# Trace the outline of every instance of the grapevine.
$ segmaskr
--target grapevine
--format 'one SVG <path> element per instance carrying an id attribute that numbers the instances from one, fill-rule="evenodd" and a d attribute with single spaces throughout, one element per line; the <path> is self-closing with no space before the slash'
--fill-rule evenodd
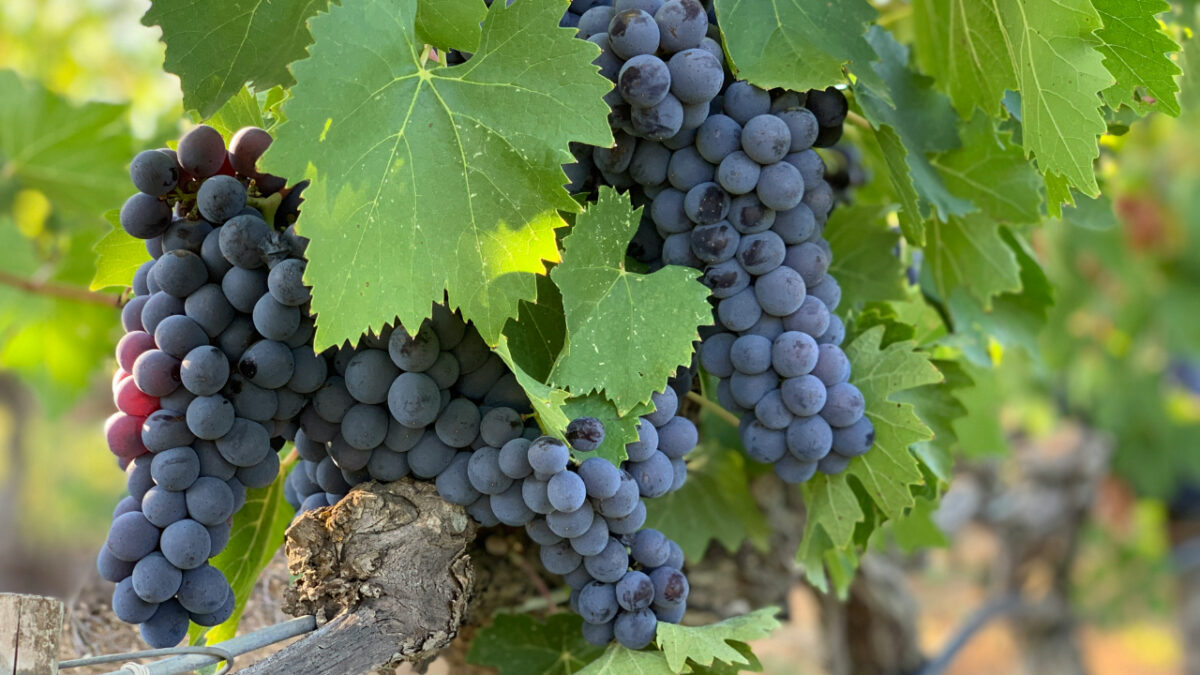
<path id="1" fill-rule="evenodd" d="M 100 430 L 125 482 L 95 559 L 113 615 L 152 648 L 220 644 L 237 634 L 258 575 L 281 548 L 294 568 L 283 607 L 315 618 L 316 635 L 287 648 L 300 655 L 366 604 L 321 603 L 320 553 L 299 553 L 377 494 L 420 494 L 425 507 L 454 517 L 424 519 L 418 543 L 450 573 L 450 622 L 423 638 L 400 634 L 393 659 L 421 660 L 452 644 L 448 658 L 518 672 L 703 672 L 762 668 L 749 644 L 779 626 L 777 603 L 713 601 L 713 561 L 760 559 L 786 540 L 785 566 L 831 598 L 851 592 L 864 556 L 942 542 L 940 502 L 961 460 L 1006 447 L 1014 428 L 1013 398 L 1162 451 L 1149 460 L 1115 450 L 1112 469 L 1141 495 L 1188 494 L 1191 462 L 1178 450 L 1195 431 L 1193 326 L 1125 308 L 1138 293 L 1185 317 L 1194 269 L 1189 227 L 1125 196 L 1160 173 L 1124 144 L 1143 118 L 1186 115 L 1194 7 L 1092 0 L 1035 8 L 1019 1 L 964 7 L 938 0 L 903 3 L 705 0 L 364 0 L 265 3 L 250 12 L 228 0 L 201 11 L 182 0 L 152 0 L 141 22 L 159 34 L 189 122 L 172 113 L 131 127 L 125 107 L 79 102 L 0 67 L 0 200 L 15 260 L 0 273 L 0 291 L 37 297 L 37 311 L 0 312 L 0 365 L 57 394 L 84 385 L 63 379 L 87 360 L 112 364 L 112 412 Z M 91 289 L 77 287 L 91 255 L 79 247 L 101 212 L 113 228 L 98 241 Z M 509 566 L 534 598 L 493 597 L 471 567 L 504 584 Z M 396 592 L 355 576 L 349 598 Z M 1127 241 L 1105 233 L 1123 220 L 1137 223 Z M 1078 360 L 1099 374 L 1072 374 Z"/>

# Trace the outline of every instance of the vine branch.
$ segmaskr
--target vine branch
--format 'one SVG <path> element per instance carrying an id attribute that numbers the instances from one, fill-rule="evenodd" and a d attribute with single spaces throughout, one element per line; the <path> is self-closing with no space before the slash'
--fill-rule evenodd
<path id="1" fill-rule="evenodd" d="M 37 281 L 21 277 L 4 271 L 0 271 L 0 285 L 12 287 L 32 294 L 117 308 L 121 306 L 120 297 L 116 295 L 91 291 L 74 285 L 48 281 Z"/>
<path id="2" fill-rule="evenodd" d="M 688 399 L 696 403 L 703 409 L 707 410 L 732 426 L 737 427 L 740 425 L 740 419 L 732 413 L 716 403 L 693 391 L 689 391 L 687 395 Z"/>

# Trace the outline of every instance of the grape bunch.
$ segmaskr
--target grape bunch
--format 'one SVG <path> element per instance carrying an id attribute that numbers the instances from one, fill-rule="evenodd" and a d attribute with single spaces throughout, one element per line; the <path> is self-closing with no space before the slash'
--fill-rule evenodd
<path id="1" fill-rule="evenodd" d="M 507 367 L 485 344 L 473 326 L 440 305 L 412 336 L 403 327 L 387 328 L 354 346 L 324 353 L 329 377 L 300 415 L 294 444 L 302 460 L 284 482 L 285 497 L 298 513 L 338 503 L 353 486 L 372 480 L 387 482 L 407 477 L 433 482 L 443 499 L 463 506 L 480 525 L 522 527 L 540 547 L 540 558 L 549 572 L 563 576 L 573 589 L 571 606 L 585 617 L 585 636 L 600 645 L 615 640 L 638 649 L 653 639 L 658 621 L 678 621 L 684 611 L 687 589 L 681 549 L 656 531 L 641 529 L 647 516 L 644 501 L 681 488 L 687 476 L 685 457 L 697 444 L 697 430 L 690 420 L 677 415 L 678 399 L 673 388 L 652 396 L 656 411 L 639 419 L 638 440 L 626 446 L 628 458 L 620 467 L 598 456 L 575 463 L 565 442 L 540 434 L 526 396 Z M 602 444 L 606 430 L 595 418 L 580 418 L 567 427 L 566 437 L 578 454 L 594 451 Z"/>
<path id="2" fill-rule="evenodd" d="M 269 486 L 280 472 L 279 448 L 294 435 L 293 418 L 325 376 L 314 377 L 311 343 L 314 327 L 308 312 L 309 291 L 302 285 L 305 241 L 291 231 L 302 186 L 287 189 L 283 179 L 256 171 L 255 164 L 272 139 L 267 132 L 253 127 L 238 131 L 227 150 L 219 132 L 202 125 L 183 135 L 176 150 L 149 150 L 136 155 L 129 171 L 137 191 L 122 207 L 120 221 L 127 233 L 144 240 L 152 258 L 138 269 L 132 281 L 134 295 L 121 311 L 125 333 L 115 350 L 119 367 L 112 381 L 117 412 L 106 423 L 107 442 L 127 474 L 128 496 L 119 503 L 97 563 L 102 577 L 116 584 L 111 605 L 120 620 L 140 624 L 144 640 L 153 647 L 174 646 L 185 636 L 189 621 L 212 627 L 232 616 L 235 596 L 222 572 L 207 562 L 224 549 L 230 538 L 232 518 L 245 502 L 246 489 Z"/>
<path id="3" fill-rule="evenodd" d="M 613 6 L 600 2 L 573 2 L 564 22 L 603 49 L 595 63 L 616 85 L 608 99 L 615 142 L 612 148 L 573 148 L 578 163 L 565 167 L 572 191 L 587 191 L 600 184 L 630 191 L 634 203 L 647 207 L 628 253 L 653 268 L 678 264 L 701 269 L 714 305 L 715 328 L 702 332 L 700 364 L 719 379 L 718 399 L 722 406 L 742 416 L 741 437 L 748 455 L 771 465 L 785 482 L 803 482 L 819 471 L 836 474 L 873 445 L 874 433 L 861 392 L 849 382 L 850 364 L 841 347 L 846 327 L 835 313 L 842 291 L 828 270 L 833 254 L 822 234 L 836 197 L 815 147 L 830 147 L 840 139 L 849 105 L 837 88 L 805 92 L 765 91 L 728 73 L 710 15 L 697 0 L 617 0 Z M 671 111 L 682 101 L 686 111 L 675 124 L 646 125 L 645 120 L 677 119 L 648 109 L 660 93 Z"/>

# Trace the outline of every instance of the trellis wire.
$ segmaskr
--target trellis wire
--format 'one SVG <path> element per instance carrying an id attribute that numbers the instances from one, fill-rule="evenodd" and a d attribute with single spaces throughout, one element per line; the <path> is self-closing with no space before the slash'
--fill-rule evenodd
<path id="1" fill-rule="evenodd" d="M 262 648 L 316 630 L 316 617 L 306 616 L 269 626 L 247 634 L 213 645 L 148 650 L 76 659 L 60 662 L 59 667 L 63 669 L 163 656 L 171 657 L 147 664 L 127 663 L 117 670 L 105 675 L 180 675 L 223 662 L 225 663 L 214 675 L 223 675 L 231 670 L 234 658 Z"/>

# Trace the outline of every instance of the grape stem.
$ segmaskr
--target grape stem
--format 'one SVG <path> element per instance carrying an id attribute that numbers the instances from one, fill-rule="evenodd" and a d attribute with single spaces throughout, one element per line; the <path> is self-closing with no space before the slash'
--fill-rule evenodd
<path id="1" fill-rule="evenodd" d="M 10 286 L 29 293 L 57 298 L 118 308 L 121 306 L 121 298 L 117 295 L 95 292 L 77 286 L 49 281 L 39 281 L 23 278 L 0 270 L 0 285 Z"/>
<path id="2" fill-rule="evenodd" d="M 873 127 L 870 122 L 862 116 L 852 111 L 848 111 L 846 117 L 846 121 L 862 128 L 869 129 Z"/>
<path id="3" fill-rule="evenodd" d="M 247 205 L 258 209 L 262 214 L 265 221 L 269 224 L 274 223 L 276 212 L 281 203 L 283 198 L 281 192 L 277 192 L 268 197 L 247 197 Z"/>
<path id="4" fill-rule="evenodd" d="M 737 427 L 741 424 L 738 417 L 715 402 L 708 399 L 698 393 L 690 390 L 687 395 L 688 399 L 696 403 L 702 408 L 715 415 L 732 426 Z"/>

